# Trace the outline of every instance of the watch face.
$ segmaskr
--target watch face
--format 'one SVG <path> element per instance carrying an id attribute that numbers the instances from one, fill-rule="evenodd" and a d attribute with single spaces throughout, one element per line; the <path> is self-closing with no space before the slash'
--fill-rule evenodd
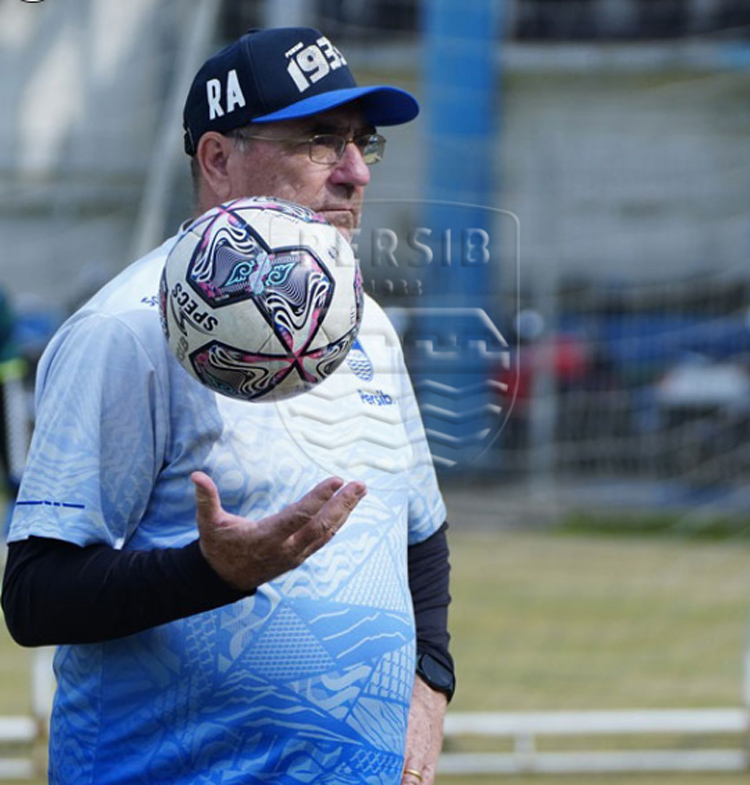
<path id="1" fill-rule="evenodd" d="M 450 670 L 444 666 L 432 656 L 428 654 L 424 654 L 420 657 L 417 671 L 429 685 L 436 689 L 447 693 L 450 698 L 455 688 L 455 680 Z"/>

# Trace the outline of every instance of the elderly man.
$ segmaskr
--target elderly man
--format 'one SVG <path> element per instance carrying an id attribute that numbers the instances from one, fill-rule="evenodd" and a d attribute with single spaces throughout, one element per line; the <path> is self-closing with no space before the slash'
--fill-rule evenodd
<path id="1" fill-rule="evenodd" d="M 396 336 L 382 310 L 368 298 L 358 347 L 359 365 L 344 365 L 331 378 L 336 396 L 308 394 L 292 402 L 250 404 L 221 397 L 191 380 L 171 355 L 161 334 L 155 295 L 172 238 L 120 274 L 65 324 L 51 342 L 39 367 L 36 431 L 12 524 L 2 603 L 12 635 L 23 645 L 59 644 L 55 664 L 58 681 L 51 726 L 50 783 L 129 783 L 367 783 L 432 782 L 442 737 L 442 718 L 455 684 L 447 634 L 448 576 L 445 511 Z M 263 195 L 290 199 L 320 212 L 349 239 L 358 225 L 371 165 L 382 158 L 385 142 L 376 127 L 409 121 L 419 110 L 411 95 L 392 87 L 357 87 L 341 53 L 316 29 L 290 28 L 250 32 L 209 59 L 195 77 L 184 111 L 186 152 L 191 156 L 197 214 L 236 197 Z M 322 423 L 348 417 L 362 438 L 320 447 Z M 385 391 L 394 411 L 383 419 L 357 391 L 368 386 Z M 348 482 L 337 476 L 336 467 L 347 466 Z"/>

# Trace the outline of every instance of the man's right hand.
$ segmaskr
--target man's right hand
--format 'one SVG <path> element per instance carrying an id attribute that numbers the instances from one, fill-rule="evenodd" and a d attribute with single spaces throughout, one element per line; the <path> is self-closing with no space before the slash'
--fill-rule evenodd
<path id="1" fill-rule="evenodd" d="M 243 591 L 250 591 L 299 565 L 329 541 L 343 525 L 367 491 L 362 482 L 345 483 L 340 478 L 332 477 L 320 483 L 299 500 L 273 515 L 254 521 L 227 512 L 222 508 L 219 493 L 211 478 L 198 470 L 190 476 L 195 488 L 200 549 L 211 567 L 229 584 Z"/>

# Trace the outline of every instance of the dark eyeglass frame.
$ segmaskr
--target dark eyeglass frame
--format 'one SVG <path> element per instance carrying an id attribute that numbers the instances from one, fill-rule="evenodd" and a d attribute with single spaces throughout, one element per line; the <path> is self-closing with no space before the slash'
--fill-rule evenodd
<path id="1" fill-rule="evenodd" d="M 297 145 L 307 145 L 309 158 L 314 163 L 325 165 L 332 165 L 340 161 L 349 143 L 354 143 L 362 154 L 364 162 L 368 165 L 372 165 L 382 160 L 387 139 L 375 132 L 347 136 L 332 133 L 316 134 L 307 138 L 290 138 L 270 137 L 252 134 L 244 129 L 234 129 L 225 135 L 245 140 L 258 140 Z"/>

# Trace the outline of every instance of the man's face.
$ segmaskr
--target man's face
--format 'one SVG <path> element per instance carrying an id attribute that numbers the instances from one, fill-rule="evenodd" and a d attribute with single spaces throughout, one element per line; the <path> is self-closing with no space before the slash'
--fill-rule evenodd
<path id="1" fill-rule="evenodd" d="M 360 222 L 364 190 L 370 180 L 370 171 L 356 145 L 348 143 L 340 161 L 332 164 L 322 164 L 311 161 L 305 140 L 316 134 L 339 134 L 348 138 L 374 131 L 359 108 L 350 105 L 341 107 L 307 118 L 252 126 L 250 133 L 285 141 L 250 140 L 244 152 L 232 157 L 232 174 L 233 192 L 229 198 L 253 196 L 272 196 L 289 200 L 303 205 L 321 214 L 350 241 Z"/>

